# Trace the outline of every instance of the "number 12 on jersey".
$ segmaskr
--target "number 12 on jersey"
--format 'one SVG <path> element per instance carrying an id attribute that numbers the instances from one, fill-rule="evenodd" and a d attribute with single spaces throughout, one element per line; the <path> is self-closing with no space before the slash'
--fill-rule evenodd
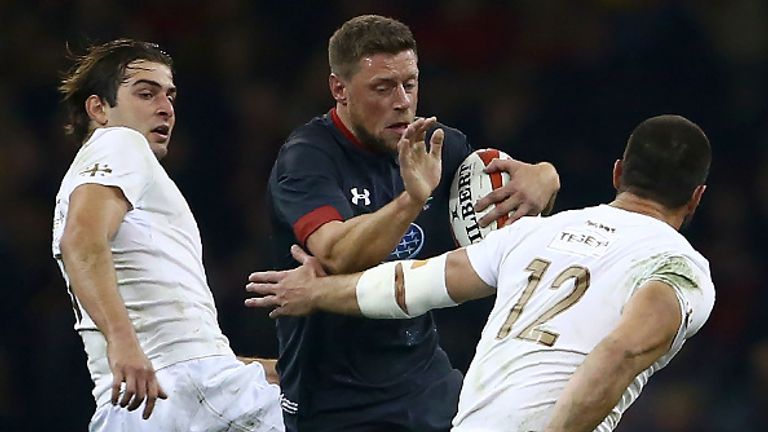
<path id="1" fill-rule="evenodd" d="M 518 334 L 516 338 L 532 341 L 548 346 L 553 346 L 560 334 L 538 328 L 543 324 L 569 308 L 579 301 L 590 285 L 590 273 L 587 268 L 573 265 L 567 268 L 558 274 L 549 289 L 557 290 L 569 279 L 574 278 L 575 282 L 573 291 L 546 311 Z M 531 273 L 526 286 L 518 301 L 511 309 L 509 315 L 497 334 L 496 339 L 504 339 L 509 335 L 514 324 L 519 318 L 528 302 L 539 285 L 551 262 L 536 257 L 525 269 Z"/>

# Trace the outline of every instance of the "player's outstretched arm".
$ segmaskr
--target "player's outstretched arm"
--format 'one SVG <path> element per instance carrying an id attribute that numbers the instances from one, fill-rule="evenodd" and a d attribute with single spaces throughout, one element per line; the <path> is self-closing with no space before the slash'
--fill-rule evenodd
<path id="1" fill-rule="evenodd" d="M 506 224 L 511 223 L 524 216 L 550 212 L 554 205 L 555 199 L 560 187 L 559 176 L 554 166 L 546 161 L 536 164 L 529 164 L 513 159 L 495 159 L 485 169 L 486 173 L 501 172 L 507 172 L 510 176 L 510 180 L 502 187 L 481 198 L 476 205 L 476 211 L 482 211 L 492 204 L 496 205 L 484 217 L 479 220 L 480 225 L 484 227 L 504 215 L 512 213 Z"/>
<path id="2" fill-rule="evenodd" d="M 158 383 L 152 365 L 140 347 L 133 327 L 117 287 L 116 276 L 109 243 L 114 236 L 130 206 L 120 189 L 96 184 L 85 184 L 76 188 L 71 195 L 67 219 L 60 245 L 63 261 L 73 292 L 107 340 L 107 355 L 113 376 L 112 403 L 117 405 L 121 383 L 125 382 L 125 392 L 119 404 L 131 411 L 136 409 L 146 400 L 143 418 L 150 418 L 157 398 L 166 399 L 166 395 Z"/>
<path id="3" fill-rule="evenodd" d="M 670 285 L 657 281 L 650 281 L 643 285 L 632 297 L 625 307 L 617 328 L 597 345 L 569 381 L 558 400 L 546 432 L 591 432 L 598 426 L 619 401 L 623 393 L 635 377 L 650 366 L 668 351 L 681 325 L 681 311 L 677 297 Z"/>
<path id="4" fill-rule="evenodd" d="M 360 315 L 372 318 L 412 318 L 432 309 L 453 306 L 466 301 L 490 295 L 495 291 L 483 282 L 473 269 L 465 251 L 461 249 L 427 260 L 384 263 L 361 273 L 323 277 L 316 259 L 306 253 L 297 246 L 292 246 L 291 253 L 302 265 L 294 270 L 258 272 L 251 274 L 245 290 L 260 295 L 245 300 L 245 306 L 273 308 L 269 317 L 306 315 L 316 310 L 352 315 Z"/>
<path id="5" fill-rule="evenodd" d="M 307 238 L 306 246 L 329 273 L 338 274 L 351 273 L 367 269 L 383 261 L 394 249 L 411 224 L 419 214 L 430 195 L 439 182 L 441 174 L 441 156 L 443 136 L 442 131 L 436 131 L 432 136 L 429 153 L 425 149 L 425 133 L 437 120 L 433 117 L 428 119 L 419 119 L 409 125 L 398 144 L 401 166 L 401 170 L 406 190 L 387 205 L 372 213 L 358 216 L 345 221 L 332 221 L 323 225 Z"/>

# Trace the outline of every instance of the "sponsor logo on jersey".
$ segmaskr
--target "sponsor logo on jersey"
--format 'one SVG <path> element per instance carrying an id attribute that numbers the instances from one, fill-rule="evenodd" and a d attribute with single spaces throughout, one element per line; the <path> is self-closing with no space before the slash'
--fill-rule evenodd
<path id="1" fill-rule="evenodd" d="M 603 232 L 592 229 L 586 229 L 572 228 L 570 229 L 565 229 L 558 233 L 550 243 L 548 247 L 562 252 L 571 253 L 587 256 L 599 257 L 605 253 L 611 243 L 611 239 L 612 235 L 606 235 Z"/>
<path id="2" fill-rule="evenodd" d="M 364 205 L 368 207 L 371 203 L 370 196 L 370 191 L 366 188 L 360 188 L 362 189 L 361 193 L 357 187 L 355 187 L 350 189 L 351 197 L 351 202 L 355 205 L 360 205 L 360 201 L 362 200 Z"/>
<path id="3" fill-rule="evenodd" d="M 394 250 L 389 256 L 388 260 L 400 260 L 414 258 L 421 250 L 424 243 L 424 231 L 420 226 L 414 223 L 411 223 L 408 229 Z"/>

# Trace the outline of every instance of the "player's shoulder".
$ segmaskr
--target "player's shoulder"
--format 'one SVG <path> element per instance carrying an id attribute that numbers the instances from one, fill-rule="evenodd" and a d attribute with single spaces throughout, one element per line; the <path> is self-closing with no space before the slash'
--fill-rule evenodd
<path id="1" fill-rule="evenodd" d="M 121 160 L 126 161 L 149 160 L 155 159 L 146 137 L 136 130 L 126 127 L 107 127 L 105 128 L 97 128 L 82 146 L 79 153 L 82 157 L 80 159 L 87 160 L 94 157 L 101 158 L 105 157 L 111 160 L 116 161 Z"/>
<path id="2" fill-rule="evenodd" d="M 442 123 L 438 122 L 432 127 L 427 131 L 427 139 L 438 129 L 442 129 L 444 133 L 444 147 L 447 146 L 466 145 L 467 141 L 467 136 L 460 130 Z"/>
<path id="3" fill-rule="evenodd" d="M 500 229 L 491 232 L 489 235 L 497 233 L 500 235 L 510 237 L 519 237 L 524 238 L 534 233 L 547 226 L 547 221 L 551 216 L 525 216 L 511 223 L 506 225 Z"/>
<path id="4" fill-rule="evenodd" d="M 286 157 L 286 155 L 307 152 L 321 152 L 326 154 L 330 154 L 341 149 L 334 137 L 328 120 L 323 116 L 318 116 L 303 125 L 298 127 L 291 132 L 281 148 L 279 157 Z"/>

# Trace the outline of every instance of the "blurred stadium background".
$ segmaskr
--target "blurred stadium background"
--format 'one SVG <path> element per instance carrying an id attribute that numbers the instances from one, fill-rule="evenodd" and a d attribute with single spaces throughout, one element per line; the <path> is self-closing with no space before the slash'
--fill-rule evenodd
<path id="1" fill-rule="evenodd" d="M 0 278 L 2 285 L 0 336 L 0 431 L 84 431 L 94 407 L 81 342 L 72 329 L 73 317 L 65 288 L 49 250 L 53 201 L 61 179 L 77 148 L 64 139 L 56 89 L 58 73 L 66 67 L 65 42 L 79 49 L 89 40 L 102 41 L 122 36 L 157 41 L 175 58 L 179 90 L 178 121 L 166 167 L 188 199 L 202 231 L 209 280 L 218 304 L 221 325 L 238 353 L 275 356 L 274 324 L 262 313 L 242 308 L 246 274 L 267 267 L 264 188 L 275 153 L 290 130 L 333 106 L 327 87 L 326 39 L 344 20 L 364 12 L 397 17 L 412 27 L 419 45 L 421 76 L 420 112 L 466 131 L 475 147 L 496 147 L 526 161 L 550 160 L 560 169 L 562 188 L 556 209 L 568 209 L 611 199 L 610 166 L 619 155 L 629 131 L 643 118 L 662 113 L 681 113 L 700 124 L 713 142 L 715 158 L 704 204 L 686 235 L 709 258 L 719 297 L 709 322 L 668 368 L 657 375 L 617 430 L 622 431 L 768 431 L 768 320 L 764 319 L 768 193 L 768 2 L 761 0 L 696 0 L 402 1 L 339 0 L 327 2 L 263 0 L 174 1 L 48 0 L 26 2 L 0 0 Z M 440 316 L 441 339 L 458 367 L 465 368 L 472 355 L 477 326 L 466 326 L 464 320 L 482 323 L 483 304 Z"/>

